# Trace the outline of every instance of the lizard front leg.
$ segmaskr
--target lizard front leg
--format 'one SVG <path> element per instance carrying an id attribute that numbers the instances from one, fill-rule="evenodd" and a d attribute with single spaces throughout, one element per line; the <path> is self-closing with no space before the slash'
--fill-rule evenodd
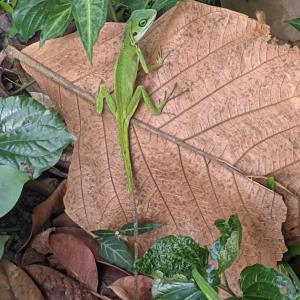
<path id="1" fill-rule="evenodd" d="M 150 73 L 150 72 L 160 68 L 163 65 L 164 59 L 163 57 L 162 59 L 161 50 L 157 58 L 155 63 L 153 64 L 147 64 L 145 59 L 140 48 L 137 45 L 136 47 L 136 51 L 140 64 L 142 68 L 146 74 Z"/>
<path id="2" fill-rule="evenodd" d="M 172 99 L 171 95 L 172 95 L 176 87 L 176 84 L 174 87 L 172 91 L 169 96 L 170 97 L 165 97 L 165 99 L 160 99 L 158 105 L 156 105 L 145 88 L 141 85 L 138 85 L 129 103 L 127 110 L 127 116 L 130 121 L 131 118 L 134 114 L 136 110 L 140 100 L 143 99 L 146 106 L 150 113 L 154 114 L 155 115 L 159 115 L 162 111 L 164 107 L 170 99 Z"/>
<path id="3" fill-rule="evenodd" d="M 97 113 L 102 113 L 103 109 L 104 100 L 106 100 L 108 106 L 113 115 L 116 116 L 116 106 L 115 102 L 107 88 L 104 84 L 101 84 L 99 87 L 98 93 L 96 101 L 96 109 Z"/>

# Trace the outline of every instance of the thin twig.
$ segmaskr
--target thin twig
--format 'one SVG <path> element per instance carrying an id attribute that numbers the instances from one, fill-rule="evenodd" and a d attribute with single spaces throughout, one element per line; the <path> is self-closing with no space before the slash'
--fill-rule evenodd
<path id="1" fill-rule="evenodd" d="M 10 96 L 14 96 L 17 95 L 27 88 L 29 87 L 37 81 L 33 80 L 29 82 L 24 84 L 18 89 L 15 91 L 11 93 L 10 92 Z"/>
<path id="2" fill-rule="evenodd" d="M 112 0 L 108 0 L 108 4 L 111 16 L 114 22 L 118 22 L 117 16 L 112 3 Z"/>

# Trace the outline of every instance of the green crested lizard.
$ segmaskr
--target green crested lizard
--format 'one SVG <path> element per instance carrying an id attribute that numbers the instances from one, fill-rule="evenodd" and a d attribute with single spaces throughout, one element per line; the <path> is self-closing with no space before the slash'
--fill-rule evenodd
<path id="1" fill-rule="evenodd" d="M 175 88 L 175 86 L 169 97 L 161 100 L 157 106 L 153 102 L 145 88 L 139 84 L 134 91 L 139 65 L 141 65 L 145 73 L 149 73 L 149 71 L 162 65 L 162 59 L 160 55 L 155 65 L 148 66 L 140 49 L 137 44 L 153 23 L 156 17 L 156 11 L 152 9 L 135 10 L 127 22 L 122 45 L 114 66 L 114 91 L 112 96 L 107 88 L 104 84 L 100 85 L 96 102 L 96 111 L 102 114 L 104 99 L 105 99 L 109 109 L 115 118 L 118 132 L 118 135 L 122 158 L 124 165 L 128 187 L 129 196 L 132 203 L 132 209 L 134 228 L 134 254 L 136 262 L 138 255 L 138 247 L 137 240 L 138 232 L 137 207 L 134 195 L 134 182 L 129 145 L 129 128 L 130 120 L 134 114 L 141 99 L 143 99 L 148 109 L 152 114 L 159 115 L 165 105 L 168 101 Z"/>

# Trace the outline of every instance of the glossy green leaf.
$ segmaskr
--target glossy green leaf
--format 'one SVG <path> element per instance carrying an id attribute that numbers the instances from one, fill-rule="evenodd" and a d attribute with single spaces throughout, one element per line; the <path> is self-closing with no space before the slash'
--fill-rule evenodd
<path id="1" fill-rule="evenodd" d="M 0 235 L 0 259 L 1 259 L 4 253 L 5 247 L 6 242 L 7 242 L 10 237 L 11 236 L 5 235 Z"/>
<path id="2" fill-rule="evenodd" d="M 46 40 L 57 37 L 63 34 L 70 23 L 73 17 L 72 15 L 71 4 L 70 0 L 50 0 L 47 9 L 48 9 L 48 13 L 42 25 L 41 30 L 42 30 L 40 40 L 40 45 L 42 46 Z"/>
<path id="3" fill-rule="evenodd" d="M 231 266 L 231 265 L 237 257 L 239 253 L 241 240 L 242 236 L 242 228 L 239 220 L 236 215 L 231 215 L 228 221 L 221 219 L 215 221 L 215 225 L 219 230 L 221 234 L 220 238 L 213 243 L 210 250 L 210 254 L 212 258 L 218 262 L 218 267 L 219 273 L 224 272 L 227 268 Z"/>
<path id="4" fill-rule="evenodd" d="M 138 223 L 138 234 L 141 234 L 149 232 L 153 230 L 161 227 L 161 225 L 160 224 L 148 223 Z M 120 234 L 122 235 L 129 236 L 134 236 L 134 228 L 133 223 L 129 223 L 127 224 L 122 226 L 120 230 Z"/>
<path id="5" fill-rule="evenodd" d="M 284 262 L 280 262 L 276 267 L 276 270 L 291 278 L 292 281 L 298 292 L 300 292 L 300 281 L 298 277 L 294 271 L 288 263 Z"/>
<path id="6" fill-rule="evenodd" d="M 291 25 L 298 31 L 300 31 L 300 18 L 296 18 L 294 19 L 288 20 L 287 22 Z"/>
<path id="7" fill-rule="evenodd" d="M 87 55 L 90 61 L 92 61 L 93 46 L 96 42 L 98 38 L 99 32 L 106 20 L 107 12 L 107 0 L 71 0 L 72 8 L 72 12 L 75 20 L 76 26 Z"/>
<path id="8" fill-rule="evenodd" d="M 36 178 L 45 170 L 51 167 L 57 163 L 63 150 L 75 138 L 69 134 L 65 125 L 59 117 L 57 113 L 53 113 L 32 98 L 24 96 L 13 97 L 0 98 L 0 165 L 8 165 L 21 171 L 28 174 L 31 178 Z"/>
<path id="9" fill-rule="evenodd" d="M 102 230 L 97 230 L 91 232 L 99 237 L 112 237 L 116 235 L 114 231 L 104 229 Z"/>
<path id="10" fill-rule="evenodd" d="M 210 300 L 221 300 L 217 293 L 214 289 L 205 279 L 197 270 L 195 267 L 192 272 L 193 277 L 198 286 L 204 295 Z"/>
<path id="11" fill-rule="evenodd" d="M 33 36 L 35 32 L 40 30 L 45 19 L 48 13 L 47 7 L 49 4 L 48 0 L 18 0 L 16 7 L 12 15 L 14 25 L 25 41 L 27 41 Z"/>
<path id="12" fill-rule="evenodd" d="M 202 300 L 206 299 L 199 289 L 196 286 L 193 280 L 189 280 L 185 277 L 181 275 L 177 275 L 172 278 L 156 278 L 153 280 L 152 291 L 152 299 L 157 300 Z"/>
<path id="13" fill-rule="evenodd" d="M 276 184 L 275 180 L 273 176 L 269 176 L 268 178 L 267 176 L 266 185 L 267 187 L 274 192 L 275 192 L 276 188 Z"/>
<path id="14" fill-rule="evenodd" d="M 243 293 L 243 300 L 290 300 L 295 299 L 296 295 L 296 290 L 290 278 L 283 274 L 273 269 L 266 267 L 262 265 L 257 264 L 246 268 L 241 272 L 239 283 L 241 289 Z"/>
<path id="15" fill-rule="evenodd" d="M 15 168 L 8 166 L 4 165 L 0 165 L 0 217 L 1 217 L 8 213 L 15 205 L 19 198 L 24 184 L 30 179 L 29 176 Z"/>
<path id="16" fill-rule="evenodd" d="M 100 246 L 99 251 L 100 251 L 100 255 L 109 262 L 116 265 L 129 271 L 131 271 L 133 266 L 134 261 L 132 256 L 128 249 L 127 245 L 121 240 L 116 237 L 109 237 L 103 239 L 99 242 Z"/>
<path id="17" fill-rule="evenodd" d="M 191 277 L 193 267 L 197 267 L 199 270 L 203 270 L 207 267 L 208 255 L 208 250 L 199 246 L 192 238 L 183 236 L 167 236 L 156 241 L 148 250 L 143 257 L 138 260 L 135 267 L 136 271 L 151 276 L 155 271 L 159 271 L 165 274 L 166 277 L 171 277 L 176 274 L 181 274 Z"/>

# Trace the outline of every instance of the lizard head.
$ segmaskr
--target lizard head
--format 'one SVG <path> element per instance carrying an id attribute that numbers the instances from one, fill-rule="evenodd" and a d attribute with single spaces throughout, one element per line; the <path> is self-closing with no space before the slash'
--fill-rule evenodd
<path id="1" fill-rule="evenodd" d="M 133 43 L 136 44 L 141 39 L 152 24 L 154 21 L 156 17 L 156 10 L 152 9 L 145 9 L 141 10 L 137 10 L 133 11 L 127 23 L 130 27 L 131 38 Z"/>

